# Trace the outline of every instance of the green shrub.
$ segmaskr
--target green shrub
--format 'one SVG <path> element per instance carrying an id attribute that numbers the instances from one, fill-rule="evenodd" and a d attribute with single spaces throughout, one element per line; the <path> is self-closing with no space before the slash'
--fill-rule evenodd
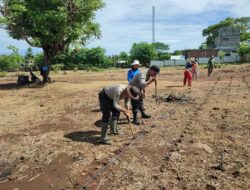
<path id="1" fill-rule="evenodd" d="M 85 69 L 87 70 L 86 71 L 99 72 L 104 70 L 97 67 L 89 67 Z"/>
<path id="2" fill-rule="evenodd" d="M 57 72 L 61 71 L 64 66 L 63 64 L 55 64 L 51 66 L 52 71 L 54 71 L 55 73 L 59 73 Z"/>
<path id="3" fill-rule="evenodd" d="M 78 68 L 79 67 L 74 67 L 73 71 L 76 72 L 77 72 Z"/>
<path id="4" fill-rule="evenodd" d="M 7 76 L 6 75 L 6 72 L 0 72 L 0 78 L 3 77 Z"/>

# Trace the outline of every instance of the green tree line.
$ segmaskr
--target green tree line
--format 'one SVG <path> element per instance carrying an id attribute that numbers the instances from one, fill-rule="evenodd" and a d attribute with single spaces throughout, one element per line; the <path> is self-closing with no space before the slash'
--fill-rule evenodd
<path id="1" fill-rule="evenodd" d="M 165 60 L 170 58 L 170 54 L 166 52 L 159 53 L 155 47 L 156 45 L 145 42 L 141 42 L 139 43 L 134 43 L 131 48 L 129 53 L 123 52 L 122 51 L 119 55 L 107 56 L 104 48 L 99 47 L 91 48 L 73 48 L 56 55 L 51 59 L 51 65 L 52 71 L 56 64 L 59 69 L 66 70 L 83 70 L 92 67 L 105 68 L 117 66 L 117 61 L 124 61 L 127 63 L 119 66 L 124 67 L 130 67 L 130 63 L 135 59 L 138 59 L 142 65 L 148 66 L 148 64 L 152 59 L 161 60 Z M 40 53 L 34 54 L 31 48 L 28 48 L 24 56 L 19 55 L 17 47 L 11 46 L 7 48 L 13 51 L 10 55 L 0 55 L 0 71 L 28 70 L 30 67 L 34 70 L 38 70 L 44 63 L 44 54 Z"/>

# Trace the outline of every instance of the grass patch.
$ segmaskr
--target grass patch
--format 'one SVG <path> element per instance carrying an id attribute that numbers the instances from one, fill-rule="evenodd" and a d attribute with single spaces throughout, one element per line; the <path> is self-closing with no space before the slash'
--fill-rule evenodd
<path id="1" fill-rule="evenodd" d="M 6 75 L 6 72 L 0 72 L 0 78 L 3 77 L 7 76 Z"/>
<path id="2" fill-rule="evenodd" d="M 87 71 L 90 72 L 88 71 L 95 72 L 100 72 L 105 70 L 97 67 L 89 67 L 85 69 L 87 70 L 85 71 Z"/>

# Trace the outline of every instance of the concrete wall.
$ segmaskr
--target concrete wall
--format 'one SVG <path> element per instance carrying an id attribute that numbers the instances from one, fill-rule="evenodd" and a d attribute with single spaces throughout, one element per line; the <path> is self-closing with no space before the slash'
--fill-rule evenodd
<path id="1" fill-rule="evenodd" d="M 186 60 L 184 59 L 180 59 L 176 60 L 168 60 L 160 61 L 152 60 L 150 63 L 150 65 L 156 65 L 161 67 L 174 66 L 180 65 L 184 65 L 186 64 Z"/>

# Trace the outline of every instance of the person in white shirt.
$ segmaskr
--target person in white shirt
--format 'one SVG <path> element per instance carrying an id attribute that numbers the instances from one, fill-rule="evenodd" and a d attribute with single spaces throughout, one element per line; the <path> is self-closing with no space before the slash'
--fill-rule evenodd
<path id="1" fill-rule="evenodd" d="M 106 87 L 99 92 L 99 98 L 100 108 L 102 112 L 101 133 L 101 137 L 99 141 L 98 142 L 102 144 L 112 144 L 111 140 L 107 137 L 109 125 L 110 123 L 110 130 L 111 134 L 117 135 L 120 134 L 118 130 L 117 125 L 118 119 L 120 115 L 120 112 L 123 112 L 126 117 L 130 117 L 129 110 L 129 102 L 130 98 L 133 99 L 139 99 L 139 96 L 140 90 L 134 86 L 130 85 L 125 85 L 120 84 L 116 85 L 111 85 Z M 123 107 L 119 105 L 119 100 L 121 100 L 124 99 L 125 106 Z M 112 112 L 112 117 L 111 115 Z"/>

